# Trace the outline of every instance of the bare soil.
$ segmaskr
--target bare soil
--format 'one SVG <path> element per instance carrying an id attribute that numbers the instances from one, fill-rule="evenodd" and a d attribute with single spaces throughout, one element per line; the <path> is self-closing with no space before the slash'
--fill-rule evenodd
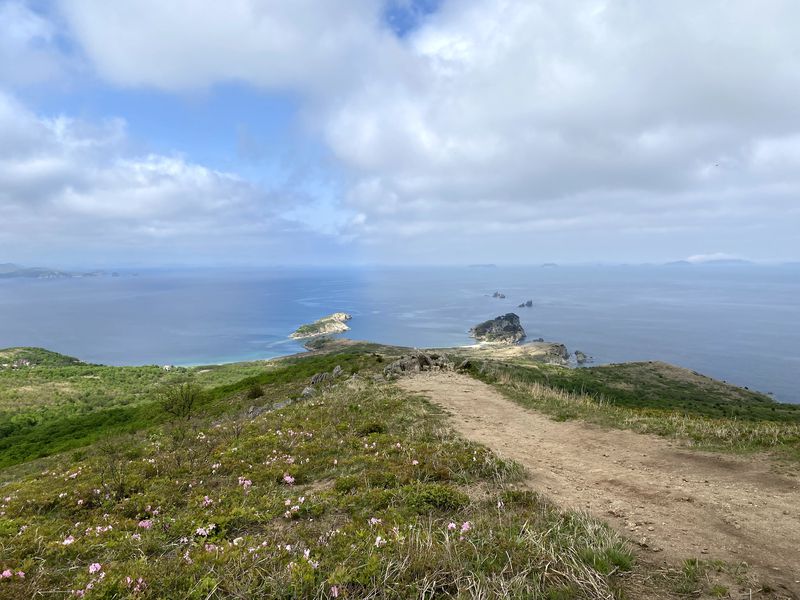
<path id="1" fill-rule="evenodd" d="M 422 394 L 451 413 L 452 426 L 466 438 L 488 446 L 500 455 L 521 463 L 530 474 L 526 485 L 542 493 L 561 506 L 586 511 L 607 521 L 648 553 L 650 562 L 662 561 L 674 566 L 689 558 L 722 560 L 734 564 L 746 562 L 749 571 L 790 597 L 800 598 L 800 478 L 773 472 L 769 457 L 742 457 L 698 451 L 664 438 L 576 422 L 558 422 L 513 403 L 491 386 L 467 376 L 450 372 L 422 373 L 399 380 L 398 385 L 411 392 Z"/>

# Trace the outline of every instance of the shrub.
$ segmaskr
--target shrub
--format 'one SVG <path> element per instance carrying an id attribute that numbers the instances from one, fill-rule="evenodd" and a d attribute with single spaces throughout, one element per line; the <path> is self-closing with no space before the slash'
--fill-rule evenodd
<path id="1" fill-rule="evenodd" d="M 387 428 L 386 424 L 378 421 L 370 421 L 363 424 L 356 429 L 358 435 L 364 437 L 371 434 L 376 433 L 387 433 Z"/>
<path id="2" fill-rule="evenodd" d="M 246 395 L 247 399 L 254 400 L 260 398 L 264 395 L 264 391 L 261 385 L 253 384 L 247 391 Z"/>
<path id="3" fill-rule="evenodd" d="M 337 479 L 334 485 L 335 490 L 340 493 L 346 494 L 351 492 L 358 488 L 359 481 L 357 477 L 352 475 L 350 476 L 344 476 Z"/>
<path id="4" fill-rule="evenodd" d="M 407 506 L 418 513 L 425 513 L 434 510 L 453 511 L 465 507 L 469 502 L 468 496 L 449 486 L 440 484 L 419 484 L 415 486 L 407 486 L 403 488 L 403 493 Z"/>
<path id="5" fill-rule="evenodd" d="M 162 394 L 161 401 L 161 405 L 164 411 L 178 419 L 189 419 L 195 407 L 199 402 L 201 391 L 199 387 L 190 383 L 183 383 L 169 388 Z"/>

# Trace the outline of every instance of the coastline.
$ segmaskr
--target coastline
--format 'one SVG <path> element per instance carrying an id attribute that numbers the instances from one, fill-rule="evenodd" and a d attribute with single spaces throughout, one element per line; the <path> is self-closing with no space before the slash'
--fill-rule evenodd
<path id="1" fill-rule="evenodd" d="M 566 267 L 548 269 L 499 266 L 495 269 L 440 268 L 369 270 L 273 269 L 244 272 L 141 272 L 139 277 L 103 278 L 5 282 L 0 307 L 8 318 L 0 335 L 0 346 L 36 346 L 56 349 L 92 362 L 114 365 L 174 364 L 184 366 L 266 360 L 303 351 L 284 338 L 300 324 L 344 306 L 355 318 L 349 336 L 405 346 L 450 347 L 472 344 L 465 331 L 483 319 L 513 310 L 522 300 L 534 298 L 534 307 L 518 310 L 528 337 L 562 341 L 570 350 L 581 349 L 594 357 L 594 365 L 646 360 L 658 360 L 681 365 L 737 385 L 770 393 L 779 401 L 799 403 L 793 375 L 800 363 L 800 331 L 790 323 L 800 323 L 800 307 L 793 300 L 800 292 L 797 268 L 748 267 L 726 268 Z M 495 289 L 505 292 L 506 301 L 483 296 Z"/>

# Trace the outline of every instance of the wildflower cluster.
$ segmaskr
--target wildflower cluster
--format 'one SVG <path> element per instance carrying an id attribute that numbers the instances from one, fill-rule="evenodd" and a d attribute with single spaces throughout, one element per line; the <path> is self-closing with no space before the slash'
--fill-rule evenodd
<path id="1" fill-rule="evenodd" d="M 244 476 L 240 476 L 238 479 L 238 483 L 242 488 L 245 494 L 248 494 L 252 485 L 252 481 Z"/>
<path id="2" fill-rule="evenodd" d="M 19 579 L 25 579 L 25 572 L 21 570 L 15 572 L 11 569 L 4 569 L 0 574 L 0 580 L 5 579 L 10 579 L 16 577 Z"/>
<path id="3" fill-rule="evenodd" d="M 299 496 L 296 505 L 291 498 L 287 498 L 284 505 L 288 507 L 284 514 L 287 519 L 291 519 L 298 515 L 300 511 L 302 506 L 305 502 L 305 496 Z"/>

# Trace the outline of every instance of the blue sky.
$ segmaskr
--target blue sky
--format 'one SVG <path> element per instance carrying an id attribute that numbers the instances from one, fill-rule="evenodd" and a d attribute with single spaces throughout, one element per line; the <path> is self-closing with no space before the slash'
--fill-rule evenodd
<path id="1" fill-rule="evenodd" d="M 61 266 L 339 264 L 427 264 L 577 262 L 658 262 L 685 258 L 738 257 L 764 261 L 800 260 L 800 106 L 800 44 L 792 26 L 800 20 L 800 6 L 789 0 L 677 2 L 667 8 L 615 0 L 341 0 L 233 0 L 224 4 L 149 0 L 0 0 L 0 261 Z"/>

